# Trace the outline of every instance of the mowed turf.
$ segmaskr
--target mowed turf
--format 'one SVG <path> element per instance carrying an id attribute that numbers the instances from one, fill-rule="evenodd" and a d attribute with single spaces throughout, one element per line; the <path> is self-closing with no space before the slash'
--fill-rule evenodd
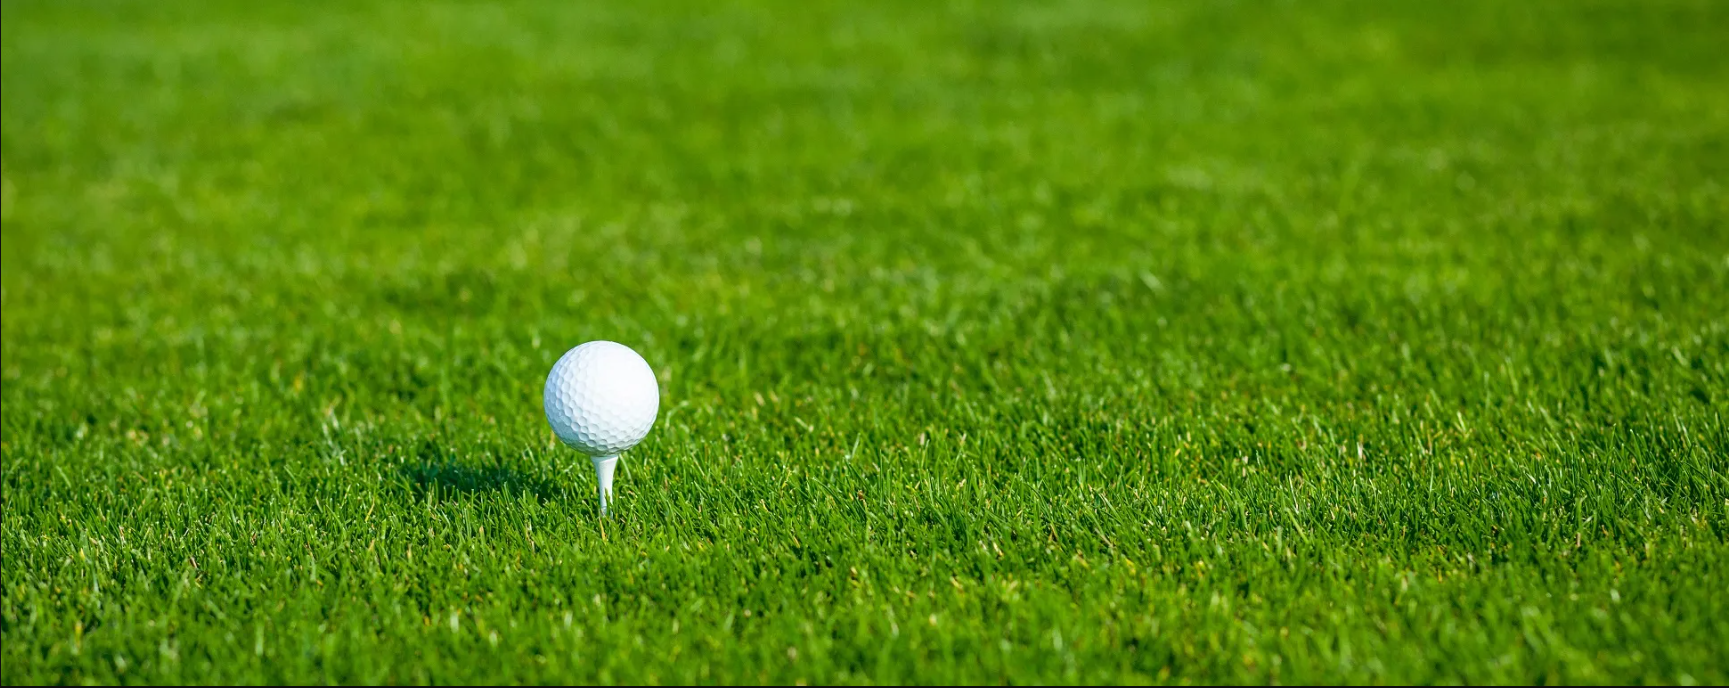
<path id="1" fill-rule="evenodd" d="M 3 682 L 1652 682 L 1729 682 L 1729 64 L 1722 52 L 1729 5 L 1715 2 L 1233 3 L 571 3 L 235 4 L 5 2 L 3 13 L 3 653 Z M 623 460 L 614 517 L 598 519 L 590 463 L 556 443 L 540 410 L 543 375 L 566 348 L 594 338 L 626 342 L 653 363 L 664 391 L 656 430 Z"/>

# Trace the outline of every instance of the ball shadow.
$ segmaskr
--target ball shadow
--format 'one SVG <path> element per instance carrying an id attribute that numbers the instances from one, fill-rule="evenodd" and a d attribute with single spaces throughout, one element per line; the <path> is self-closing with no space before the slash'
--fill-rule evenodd
<path id="1" fill-rule="evenodd" d="M 443 461 L 427 461 L 402 467 L 402 472 L 409 482 L 416 497 L 424 498 L 429 491 L 442 495 L 500 493 L 508 496 L 524 494 L 531 495 L 543 502 L 551 499 L 554 493 L 552 486 L 544 480 L 504 465 L 472 465 L 447 460 Z"/>

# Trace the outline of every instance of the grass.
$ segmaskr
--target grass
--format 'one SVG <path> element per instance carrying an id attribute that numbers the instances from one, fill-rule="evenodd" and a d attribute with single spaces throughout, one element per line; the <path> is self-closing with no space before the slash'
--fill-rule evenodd
<path id="1" fill-rule="evenodd" d="M 3 683 L 962 682 L 1725 683 L 1729 673 L 1729 65 L 1720 54 L 1729 5 L 1714 2 L 679 4 L 673 3 L 5 3 L 3 10 L 3 499 Z M 543 375 L 566 347 L 601 337 L 631 344 L 657 368 L 664 394 L 656 431 L 623 460 L 615 518 L 597 519 L 589 462 L 556 444 L 539 409 Z"/>

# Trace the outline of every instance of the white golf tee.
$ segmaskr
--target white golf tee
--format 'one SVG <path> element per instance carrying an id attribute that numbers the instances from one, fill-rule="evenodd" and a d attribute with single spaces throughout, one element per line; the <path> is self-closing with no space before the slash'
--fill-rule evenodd
<path id="1" fill-rule="evenodd" d="M 600 501 L 600 512 L 602 516 L 607 515 L 608 505 L 611 500 L 613 483 L 614 471 L 618 462 L 618 455 L 599 457 L 591 457 L 597 475 Z"/>

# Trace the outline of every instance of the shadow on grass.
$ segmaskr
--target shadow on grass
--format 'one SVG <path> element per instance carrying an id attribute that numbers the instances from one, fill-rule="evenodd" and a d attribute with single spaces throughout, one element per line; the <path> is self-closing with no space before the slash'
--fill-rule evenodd
<path id="1" fill-rule="evenodd" d="M 424 497 L 429 491 L 441 495 L 474 494 L 494 492 L 509 495 L 529 494 L 542 501 L 548 501 L 553 493 L 551 486 L 545 481 L 505 466 L 475 466 L 452 462 L 424 462 L 403 467 L 402 472 L 409 480 L 417 497 Z"/>

